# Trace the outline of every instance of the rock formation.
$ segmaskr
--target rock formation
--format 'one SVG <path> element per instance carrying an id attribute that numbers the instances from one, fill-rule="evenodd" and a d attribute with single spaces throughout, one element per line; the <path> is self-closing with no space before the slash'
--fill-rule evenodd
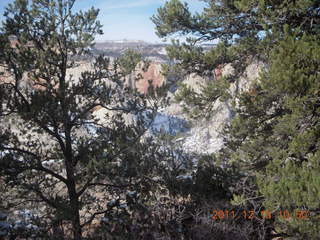
<path id="1" fill-rule="evenodd" d="M 179 141 L 182 145 L 185 151 L 200 154 L 210 154 L 218 151 L 223 145 L 222 131 L 225 125 L 231 120 L 234 115 L 231 105 L 231 100 L 237 100 L 237 94 L 249 90 L 250 85 L 259 77 L 259 74 L 264 67 L 263 62 L 253 61 L 246 69 L 243 75 L 238 80 L 231 84 L 229 90 L 231 97 L 231 99 L 224 101 L 217 100 L 214 104 L 212 110 L 212 117 L 208 120 L 199 120 L 195 123 L 189 123 L 194 126 L 189 131 L 184 133 L 182 137 L 179 138 Z M 176 117 L 190 122 L 191 120 L 183 113 L 182 108 L 179 103 L 172 101 L 171 105 L 162 111 L 170 117 Z M 198 93 L 200 92 L 200 86 L 207 83 L 208 80 L 194 74 L 190 74 L 183 82 L 184 83 Z M 231 65 L 226 65 L 217 73 L 222 74 L 218 77 L 226 76 L 232 73 L 234 70 Z"/>

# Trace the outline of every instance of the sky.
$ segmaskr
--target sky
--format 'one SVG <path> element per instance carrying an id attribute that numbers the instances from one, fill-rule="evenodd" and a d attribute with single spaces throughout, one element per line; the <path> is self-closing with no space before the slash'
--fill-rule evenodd
<path id="1" fill-rule="evenodd" d="M 157 8 L 164 5 L 167 0 L 77 0 L 75 4 L 75 10 L 85 10 L 90 8 L 93 6 L 100 9 L 100 12 L 98 18 L 103 26 L 104 35 L 100 36 L 97 36 L 96 41 L 99 42 L 107 40 L 121 40 L 125 39 L 130 40 L 143 40 L 147 42 L 159 43 L 163 41 L 155 35 L 155 27 L 150 18 L 152 15 L 156 14 Z M 197 0 L 183 0 L 189 4 L 191 12 L 201 12 L 204 6 L 204 2 Z M 10 3 L 14 2 L 14 0 L 0 0 L 0 20 L 3 21 L 3 13 L 6 6 Z"/>

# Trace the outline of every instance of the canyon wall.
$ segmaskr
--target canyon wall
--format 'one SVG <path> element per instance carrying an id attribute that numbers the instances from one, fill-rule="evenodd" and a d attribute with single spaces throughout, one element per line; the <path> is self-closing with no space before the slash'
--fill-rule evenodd
<path id="1" fill-rule="evenodd" d="M 222 135 L 224 126 L 233 118 L 234 114 L 231 103 L 234 99 L 236 103 L 238 94 L 249 89 L 250 85 L 257 79 L 259 78 L 259 74 L 265 66 L 262 62 L 254 61 L 248 65 L 243 75 L 238 80 L 231 84 L 229 91 L 231 98 L 225 101 L 217 100 L 213 105 L 212 111 L 210 119 L 200 119 L 193 121 L 184 113 L 181 105 L 175 101 L 171 101 L 171 105 L 161 112 L 169 117 L 175 117 L 189 122 L 188 126 L 192 126 L 188 131 L 182 132 L 177 140 L 182 146 L 185 151 L 200 154 L 210 154 L 218 151 L 224 145 Z M 208 80 L 194 74 L 191 74 L 182 82 L 199 93 L 200 91 L 200 85 L 205 84 L 209 81 L 216 81 L 214 80 Z M 226 76 L 233 73 L 233 69 L 231 65 L 226 65 L 221 70 L 221 76 Z"/>
<path id="2" fill-rule="evenodd" d="M 178 136 L 177 140 L 187 152 L 192 152 L 200 154 L 209 154 L 217 151 L 222 147 L 223 143 L 221 134 L 224 127 L 232 118 L 234 114 L 231 105 L 232 99 L 236 99 L 237 94 L 248 89 L 251 83 L 258 78 L 260 70 L 264 68 L 263 62 L 253 61 L 246 69 L 244 73 L 238 80 L 231 84 L 229 91 L 233 98 L 225 101 L 217 100 L 213 105 L 211 118 L 207 120 L 203 119 L 195 122 L 189 119 L 187 115 L 183 113 L 181 105 L 174 101 L 174 94 L 170 93 L 172 99 L 169 106 L 161 110 L 155 121 L 155 129 L 165 129 L 169 134 L 173 133 Z M 147 94 L 150 84 L 154 88 L 159 87 L 166 83 L 166 79 L 161 73 L 161 62 L 152 62 L 147 70 L 143 72 L 143 64 L 138 65 L 134 73 L 128 76 L 125 81 L 128 86 L 135 88 L 142 94 Z M 191 74 L 184 79 L 183 83 L 195 90 L 196 92 L 200 92 L 200 85 L 215 80 L 205 79 L 195 74 Z M 75 68 L 68 70 L 68 74 L 73 76 L 75 82 L 81 77 L 82 72 L 92 69 L 91 63 L 83 61 Z M 226 65 L 219 70 L 219 76 L 226 76 L 234 71 L 231 65 Z M 103 119 L 107 111 L 100 108 L 96 108 L 93 113 L 96 118 Z M 7 73 L 1 69 L 4 73 L 0 78 L 0 83 L 13 81 Z M 21 85 L 28 85 L 28 79 L 26 75 Z M 174 118 L 174 125 L 172 122 Z"/>

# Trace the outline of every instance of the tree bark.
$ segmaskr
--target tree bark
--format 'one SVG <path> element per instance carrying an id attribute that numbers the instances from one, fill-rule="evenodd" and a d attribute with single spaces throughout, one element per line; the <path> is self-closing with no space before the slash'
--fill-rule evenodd
<path id="1" fill-rule="evenodd" d="M 68 183 L 68 191 L 70 202 L 70 211 L 72 224 L 73 238 L 75 240 L 81 240 L 82 238 L 82 231 L 80 219 L 80 212 L 79 214 L 80 208 L 79 199 L 77 194 L 76 191 L 76 187 L 73 174 L 70 174 L 70 166 L 68 166 L 67 169 L 67 173 L 70 177 L 71 178 L 68 177 L 69 182 Z M 71 172 L 73 172 L 73 167 L 71 167 Z M 67 164 L 68 165 L 71 163 Z"/>
<path id="2" fill-rule="evenodd" d="M 66 147 L 65 162 L 67 177 L 67 184 L 68 192 L 70 203 L 70 212 L 72 221 L 73 235 L 73 239 L 76 240 L 81 240 L 82 238 L 82 231 L 80 219 L 80 210 L 79 197 L 76 190 L 75 172 L 75 168 L 73 160 L 71 142 L 71 138 L 70 131 L 66 131 Z"/>
<path id="3" fill-rule="evenodd" d="M 79 207 L 79 203 L 78 199 L 74 199 L 74 200 L 70 202 L 72 210 L 72 221 L 73 235 L 73 239 L 76 240 L 81 240 L 82 238 L 82 231 L 80 221 Z"/>

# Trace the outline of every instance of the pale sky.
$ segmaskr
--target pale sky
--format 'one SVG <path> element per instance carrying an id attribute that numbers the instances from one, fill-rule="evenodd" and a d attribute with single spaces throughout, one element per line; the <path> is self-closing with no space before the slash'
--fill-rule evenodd
<path id="1" fill-rule="evenodd" d="M 161 39 L 158 38 L 155 33 L 155 26 L 149 18 L 156 13 L 157 8 L 164 5 L 167 0 L 77 0 L 75 6 L 75 10 L 85 10 L 90 8 L 93 6 L 100 9 L 100 13 L 98 17 L 103 26 L 104 35 L 96 37 L 96 41 L 111 40 L 120 40 L 124 39 L 133 40 L 143 40 L 149 42 L 161 42 Z M 200 12 L 204 6 L 204 2 L 197 0 L 183 0 L 188 3 L 190 8 L 193 12 L 197 11 Z M 4 9 L 7 4 L 15 1 L 12 0 L 0 0 L 0 19 L 2 22 Z"/>

